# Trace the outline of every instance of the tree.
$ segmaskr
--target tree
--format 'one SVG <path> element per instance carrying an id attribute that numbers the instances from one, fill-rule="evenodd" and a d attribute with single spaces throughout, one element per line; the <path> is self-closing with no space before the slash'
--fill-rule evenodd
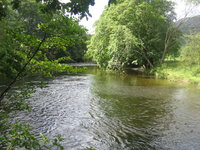
<path id="1" fill-rule="evenodd" d="M 120 1 L 117 5 L 113 5 L 105 10 L 99 21 L 97 21 L 95 34 L 93 36 L 88 47 L 88 54 L 102 67 L 108 68 L 112 68 L 116 69 L 115 65 L 109 65 L 114 61 L 119 63 L 118 68 L 122 68 L 129 65 L 134 64 L 141 66 L 145 66 L 147 68 L 151 68 L 159 64 L 161 59 L 163 55 L 163 50 L 165 46 L 165 40 L 166 34 L 169 28 L 170 28 L 175 17 L 175 13 L 173 11 L 173 3 L 165 0 L 143 1 L 132 0 L 130 1 L 126 0 L 124 1 Z M 120 27 L 124 34 L 116 36 L 117 34 L 116 32 L 122 33 L 122 31 L 119 31 Z M 178 49 L 178 44 L 174 44 L 177 46 L 169 47 L 175 49 L 174 51 Z M 116 45 L 113 47 L 114 43 L 120 44 L 116 52 Z M 125 54 L 126 56 L 116 58 L 116 55 L 120 55 Z M 171 39 L 174 43 L 177 43 L 176 37 Z M 127 40 L 134 39 L 130 42 L 127 47 Z M 124 50 L 129 47 L 128 53 Z M 126 36 L 122 36 L 125 34 L 126 32 Z M 119 42 L 114 42 L 117 40 Z M 124 46 L 122 49 L 122 44 Z M 133 44 L 130 46 L 130 43 Z"/>
<path id="2" fill-rule="evenodd" d="M 59 58 L 64 57 L 68 59 L 69 56 L 74 56 L 70 59 L 81 60 L 87 47 L 84 47 L 86 39 L 86 29 L 78 25 L 78 20 L 73 18 L 67 17 L 62 11 L 58 11 L 53 14 L 43 13 L 40 8 L 42 4 L 31 1 L 25 1 L 20 4 L 17 12 L 11 9 L 5 18 L 1 20 L 2 28 L 2 39 L 0 51 L 1 57 L 0 64 L 1 62 L 1 75 L 3 75 L 10 78 L 14 78 L 17 73 L 22 69 L 23 64 L 28 60 L 29 56 L 34 54 L 34 51 L 45 34 L 45 41 L 38 51 L 39 53 L 33 58 L 34 60 L 30 62 L 32 64 L 28 66 L 27 65 L 28 73 L 42 73 L 41 70 L 39 71 L 35 68 L 41 68 L 45 60 L 50 66 L 50 62 L 54 63 L 58 59 L 63 62 L 67 60 Z M 75 55 L 73 49 L 77 48 L 75 47 L 79 47 L 79 54 Z"/>
<path id="3" fill-rule="evenodd" d="M 5 89 L 0 95 L 0 145 L 1 149 L 13 149 L 17 148 L 36 149 L 50 149 L 54 146 L 60 149 L 64 149 L 58 142 L 62 140 L 58 137 L 52 141 L 42 135 L 41 140 L 39 140 L 32 134 L 31 134 L 29 126 L 17 122 L 13 123 L 10 119 L 10 115 L 17 111 L 28 110 L 30 109 L 25 100 L 31 95 L 30 86 L 25 90 L 18 91 L 10 97 L 7 94 L 17 80 L 23 77 L 28 73 L 44 73 L 47 75 L 51 75 L 55 72 L 75 72 L 80 71 L 68 65 L 62 65 L 58 62 L 68 58 L 57 56 L 53 59 L 51 55 L 58 51 L 62 51 L 66 52 L 67 49 L 73 47 L 79 47 L 85 44 L 85 29 L 78 25 L 78 21 L 64 14 L 67 11 L 73 14 L 78 14 L 82 17 L 89 15 L 88 9 L 89 5 L 93 5 L 95 1 L 91 0 L 80 1 L 72 0 L 68 4 L 63 4 L 56 0 L 37 0 L 37 4 L 34 0 L 27 0 L 23 1 L 19 0 L 2 0 L 0 3 L 0 38 L 1 42 L 0 43 L 0 75 L 3 75 L 12 79 Z"/>
<path id="4" fill-rule="evenodd" d="M 51 14 L 53 14 L 56 10 L 60 10 L 63 9 L 64 11 L 69 12 L 72 14 L 76 15 L 80 15 L 81 18 L 91 16 L 91 15 L 89 12 L 89 8 L 90 4 L 92 7 L 95 3 L 95 1 L 93 0 L 86 0 L 80 1 L 74 0 L 70 0 L 70 2 L 64 3 L 62 3 L 58 0 L 32 0 L 32 2 L 38 2 L 36 3 L 42 2 L 43 6 L 42 4 L 43 7 L 41 7 L 43 11 L 43 12 L 47 12 Z M 1 19 L 7 15 L 8 10 L 8 5 L 11 4 L 13 9 L 18 9 L 21 4 L 24 0 L 1 0 L 0 5 L 0 19 Z M 116 2 L 116 0 L 109 0 L 108 3 L 109 5 Z"/>
<path id="5" fill-rule="evenodd" d="M 200 64 L 200 46 L 199 42 L 200 38 L 200 33 L 197 33 L 197 34 L 185 36 L 187 37 L 187 39 L 186 43 L 181 50 L 181 55 L 183 59 L 183 60 L 186 64 L 191 65 L 189 66 L 195 65 L 199 66 Z"/>

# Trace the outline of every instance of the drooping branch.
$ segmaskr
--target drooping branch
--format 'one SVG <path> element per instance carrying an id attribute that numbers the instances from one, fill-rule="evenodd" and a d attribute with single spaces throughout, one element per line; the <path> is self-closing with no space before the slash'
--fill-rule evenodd
<path id="1" fill-rule="evenodd" d="M 16 82 L 21 75 L 25 70 L 27 66 L 35 56 L 38 52 L 40 49 L 41 45 L 45 42 L 46 38 L 46 33 L 45 33 L 43 38 L 39 44 L 38 45 L 36 49 L 33 54 L 29 59 L 24 65 L 21 70 L 20 70 L 16 76 L 10 83 L 7 87 L 0 95 L 0 105 L 4 97 Z"/>
<path id="2" fill-rule="evenodd" d="M 142 52 L 136 51 L 135 52 L 141 55 L 147 62 L 152 69 L 154 66 L 148 58 L 145 53 L 143 49 L 140 49 L 141 51 Z"/>

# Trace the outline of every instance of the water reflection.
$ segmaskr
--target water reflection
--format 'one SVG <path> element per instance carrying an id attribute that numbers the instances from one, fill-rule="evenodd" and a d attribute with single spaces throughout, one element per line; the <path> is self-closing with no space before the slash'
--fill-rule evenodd
<path id="1" fill-rule="evenodd" d="M 98 150 L 122 150 L 143 149 L 172 149 L 177 150 L 200 149 L 200 100 L 199 102 L 200 93 L 198 89 L 192 88 L 184 88 L 172 84 L 163 80 L 158 80 L 138 74 L 136 75 L 130 74 L 108 73 L 95 67 L 91 67 L 85 74 L 73 76 L 64 75 L 48 81 L 47 87 L 43 89 L 37 89 L 37 92 L 33 95 L 31 104 L 33 107 L 33 112 L 30 114 L 25 112 L 20 114 L 18 117 L 31 123 L 39 132 L 43 132 L 47 135 L 51 136 L 57 133 L 62 135 L 66 139 L 63 144 L 67 150 L 80 150 L 89 147 L 94 147 Z"/>
<path id="2" fill-rule="evenodd" d="M 160 144 L 154 143 L 158 137 L 162 136 L 162 130 L 166 129 L 169 125 L 171 121 L 173 116 L 170 112 L 171 112 L 169 105 L 171 101 L 171 96 L 173 92 L 173 88 L 166 88 L 164 83 L 159 81 L 154 80 L 150 78 L 146 79 L 131 75 L 110 74 L 102 75 L 101 72 L 94 75 L 94 81 L 92 85 L 92 92 L 95 93 L 96 98 L 95 99 L 96 106 L 99 106 L 100 112 L 104 114 L 104 121 L 100 121 L 99 125 L 95 128 L 99 128 L 99 131 L 105 131 L 105 128 L 109 126 L 106 132 L 111 132 L 114 139 L 109 141 L 110 144 L 113 143 L 110 148 L 122 147 L 128 149 L 154 148 Z M 106 136 L 102 136 L 101 139 L 105 137 Z M 100 114 L 96 114 L 97 117 Z M 109 138 L 104 141 L 109 140 Z"/>

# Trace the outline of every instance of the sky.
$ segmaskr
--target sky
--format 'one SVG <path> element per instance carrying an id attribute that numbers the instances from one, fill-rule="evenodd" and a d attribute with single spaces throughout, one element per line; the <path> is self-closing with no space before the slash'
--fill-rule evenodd
<path id="1" fill-rule="evenodd" d="M 195 5 L 187 2 L 184 0 L 171 0 L 174 1 L 176 3 L 175 7 L 175 11 L 177 15 L 177 18 L 178 20 L 185 17 L 187 14 L 187 17 L 195 16 L 196 15 L 200 15 L 200 11 L 198 10 L 200 10 L 200 6 L 199 5 Z"/>
<path id="2" fill-rule="evenodd" d="M 92 16 L 93 17 L 90 17 L 87 21 L 86 18 L 82 19 L 80 23 L 80 24 L 84 26 L 88 29 L 88 33 L 94 33 L 94 29 L 93 24 L 94 24 L 96 20 L 98 20 L 101 15 L 103 11 L 105 6 L 108 4 L 108 0 L 95 0 L 95 4 L 92 8 L 91 5 L 89 11 Z"/>
<path id="3" fill-rule="evenodd" d="M 85 26 L 88 30 L 88 33 L 94 33 L 94 29 L 95 31 L 93 24 L 94 24 L 96 20 L 98 20 L 104 9 L 105 5 L 109 4 L 108 3 L 108 0 L 95 0 L 95 6 L 90 6 L 90 10 L 89 10 L 92 16 L 91 18 L 90 16 L 88 20 L 85 18 L 81 20 L 80 25 L 81 25 Z M 187 17 L 190 17 L 196 15 L 200 15 L 200 6 L 195 6 L 191 4 L 185 2 L 185 0 L 171 0 L 174 1 L 176 3 L 175 7 L 175 11 L 177 15 L 177 18 L 178 20 L 185 17 L 187 13 Z M 66 2 L 70 0 L 68 0 L 61 0 L 59 1 Z"/>

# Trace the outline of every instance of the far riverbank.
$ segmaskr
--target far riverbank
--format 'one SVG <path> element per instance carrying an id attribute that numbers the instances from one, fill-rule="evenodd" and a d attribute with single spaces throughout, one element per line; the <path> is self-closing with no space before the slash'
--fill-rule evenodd
<path id="1" fill-rule="evenodd" d="M 155 75 L 159 78 L 163 79 L 167 79 L 171 81 L 180 82 L 183 84 L 191 84 L 196 85 L 200 87 L 200 67 L 199 65 L 195 65 L 189 66 L 185 65 L 183 62 L 179 61 L 168 61 L 161 66 L 162 67 L 157 67 L 155 73 L 156 71 Z"/>

